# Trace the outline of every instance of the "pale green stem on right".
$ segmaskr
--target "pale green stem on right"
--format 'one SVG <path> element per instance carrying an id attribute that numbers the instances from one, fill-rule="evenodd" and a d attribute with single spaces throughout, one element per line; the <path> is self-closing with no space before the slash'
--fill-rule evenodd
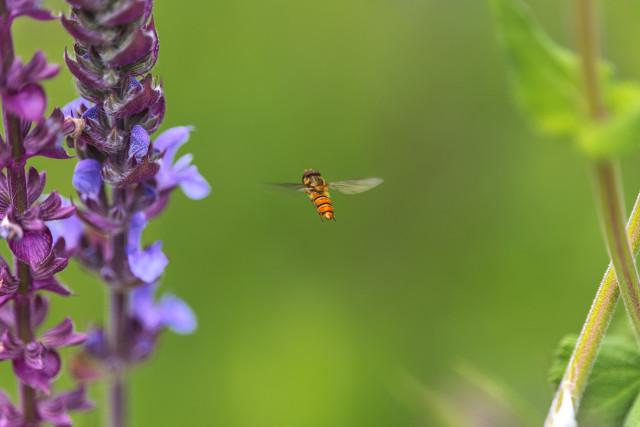
<path id="1" fill-rule="evenodd" d="M 640 342 L 640 277 L 634 258 L 634 254 L 625 229 L 625 212 L 623 198 L 622 183 L 617 162 L 611 159 L 601 159 L 593 162 L 592 166 L 596 184 L 596 197 L 607 248 L 625 307 L 631 321 L 633 331 Z M 603 98 L 598 70 L 599 64 L 597 27 L 594 0 L 574 0 L 576 21 L 577 37 L 583 73 L 585 97 L 591 120 L 595 123 L 606 121 L 608 114 Z"/>
<path id="2" fill-rule="evenodd" d="M 634 257 L 634 253 L 625 230 L 624 221 L 624 210 L 621 181 L 617 164 L 611 161 L 605 161 L 594 165 L 599 206 L 607 247 L 618 285 L 618 289 L 624 303 L 634 334 L 640 343 L 640 278 Z"/>
<path id="3" fill-rule="evenodd" d="M 613 315 L 619 293 L 622 297 L 635 335 L 640 340 L 640 279 L 634 257 L 639 245 L 638 231 L 640 227 L 639 209 L 640 197 L 636 202 L 626 233 L 624 226 L 624 207 L 622 193 L 622 187 L 617 164 L 611 160 L 594 161 L 593 168 L 597 191 L 597 200 L 607 247 L 611 262 L 596 296 L 560 385 L 553 401 L 545 423 L 545 427 L 576 426 L 576 415 L 594 363 L 607 328 Z M 595 122 L 607 120 L 607 113 L 599 83 L 597 33 L 594 0 L 574 0 L 577 35 L 583 74 L 586 99 L 591 119 Z"/>
<path id="4" fill-rule="evenodd" d="M 581 398 L 584 393 L 590 373 L 594 364 L 601 344 L 608 326 L 614 314 L 619 295 L 618 284 L 614 272 L 613 265 L 610 263 L 599 286 L 598 290 L 587 317 L 559 387 L 555 395 L 545 426 L 550 427 L 554 425 L 552 421 L 555 415 L 562 405 L 563 399 L 569 399 L 577 413 Z M 637 256 L 640 251 L 640 193 L 635 202 L 627 227 L 627 233 L 632 247 L 633 253 Z"/>

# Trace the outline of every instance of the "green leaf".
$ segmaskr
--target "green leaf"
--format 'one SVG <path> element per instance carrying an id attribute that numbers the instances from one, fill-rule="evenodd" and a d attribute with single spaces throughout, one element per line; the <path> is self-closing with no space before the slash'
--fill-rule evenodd
<path id="1" fill-rule="evenodd" d="M 640 391 L 640 351 L 636 343 L 628 338 L 616 337 L 607 337 L 604 341 L 590 377 L 582 402 L 578 416 L 581 425 L 596 425 L 600 427 L 621 427 Z M 578 337 L 570 336 L 563 339 L 557 351 L 552 364 L 549 377 L 552 384 L 557 387 L 561 380 Z"/>
<path id="2" fill-rule="evenodd" d="M 573 334 L 563 337 L 555 351 L 548 374 L 548 381 L 553 389 L 557 389 L 561 382 L 565 371 L 576 343 L 577 343 L 577 336 Z"/>
<path id="3" fill-rule="evenodd" d="M 640 395 L 634 402 L 625 420 L 623 427 L 640 427 Z"/>
<path id="4" fill-rule="evenodd" d="M 600 157 L 624 154 L 630 152 L 640 144 L 640 86 L 632 83 L 611 83 L 607 89 L 608 101 L 612 113 L 610 119 L 606 121 L 585 126 L 579 137 L 579 142 L 586 153 L 594 157 Z"/>
<path id="5" fill-rule="evenodd" d="M 640 84 L 615 81 L 612 65 L 602 61 L 599 67 L 599 76 L 607 110 L 610 114 L 607 120 L 595 124 L 588 116 L 582 83 L 581 69 L 577 56 L 571 51 L 555 43 L 541 28 L 523 0 L 489 0 L 494 14 L 495 26 L 506 52 L 514 94 L 525 113 L 538 129 L 551 135 L 575 138 L 583 150 L 592 157 L 614 156 L 626 153 L 640 145 Z"/>
<path id="6" fill-rule="evenodd" d="M 540 130 L 553 135 L 568 136 L 576 135 L 587 120 L 579 64 L 574 54 L 556 44 L 541 29 L 528 8 L 521 0 L 489 0 L 494 13 L 496 29 L 503 44 L 509 61 L 512 82 L 516 98 L 527 115 L 537 126 Z"/>

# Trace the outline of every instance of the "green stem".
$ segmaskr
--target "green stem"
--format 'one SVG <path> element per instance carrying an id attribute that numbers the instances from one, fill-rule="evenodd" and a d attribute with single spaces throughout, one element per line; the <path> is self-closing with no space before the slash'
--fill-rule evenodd
<path id="1" fill-rule="evenodd" d="M 126 320 L 127 302 L 128 294 L 124 289 L 117 288 L 113 289 L 109 289 L 111 299 L 110 304 L 110 314 L 109 318 L 111 347 L 117 359 L 117 365 L 110 379 L 109 388 L 109 408 L 110 412 L 109 423 L 110 427 L 123 427 L 127 425 L 127 386 L 125 378 L 125 365 L 124 354 L 126 343 Z"/>
<path id="2" fill-rule="evenodd" d="M 112 262 L 112 267 L 117 280 L 111 286 L 109 290 L 110 296 L 108 331 L 111 351 L 117 361 L 109 386 L 109 399 L 110 417 L 109 426 L 114 427 L 124 427 L 128 425 L 128 411 L 127 402 L 128 390 L 125 372 L 127 363 L 126 356 L 126 351 L 129 344 L 129 332 L 127 326 L 127 320 L 129 291 L 125 283 L 126 272 L 128 271 L 128 260 L 126 252 L 128 230 L 128 226 L 121 232 L 112 238 L 113 257 Z M 123 204 L 126 199 L 126 189 L 115 189 L 113 195 L 113 205 Z"/>
<path id="3" fill-rule="evenodd" d="M 624 228 L 624 209 L 622 201 L 622 188 L 617 165 L 610 161 L 595 163 L 594 168 L 597 185 L 598 201 L 609 254 L 618 284 L 618 288 L 621 295 L 631 322 L 636 337 L 640 342 L 640 277 L 634 259 L 634 255 L 628 238 Z"/>
<path id="4" fill-rule="evenodd" d="M 560 385 L 557 390 L 545 426 L 553 426 L 553 420 L 560 408 L 564 399 L 570 399 L 576 411 L 579 407 L 581 398 L 584 393 L 590 373 L 594 364 L 601 344 L 608 326 L 614 314 L 619 295 L 618 283 L 615 276 L 613 265 L 610 263 L 599 286 L 598 290 L 585 321 Z M 634 205 L 627 227 L 627 234 L 632 246 L 633 253 L 637 256 L 640 251 L 640 192 Z"/>
<path id="5" fill-rule="evenodd" d="M 553 400 L 545 425 L 549 427 L 574 421 L 594 363 L 603 339 L 614 312 L 619 294 L 622 297 L 636 337 L 640 340 L 640 278 L 634 259 L 640 246 L 640 194 L 637 198 L 626 232 L 624 228 L 624 210 L 622 186 L 617 164 L 610 160 L 594 162 L 593 167 L 597 191 L 597 199 L 607 247 L 611 262 L 600 285 L 560 385 Z M 598 74 L 598 54 L 594 0 L 574 0 L 575 8 L 577 36 L 581 59 L 587 104 L 591 118 L 594 122 L 606 120 L 607 112 L 603 101 Z"/>

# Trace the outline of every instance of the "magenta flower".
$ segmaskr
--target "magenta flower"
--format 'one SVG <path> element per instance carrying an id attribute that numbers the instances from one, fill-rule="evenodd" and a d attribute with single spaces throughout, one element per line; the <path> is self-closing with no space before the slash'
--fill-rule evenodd
<path id="1" fill-rule="evenodd" d="M 71 319 L 66 319 L 58 325 L 44 333 L 39 341 L 25 343 L 10 331 L 6 331 L 2 337 L 0 349 L 0 360 L 12 360 L 15 374 L 23 383 L 49 394 L 51 382 L 60 371 L 60 358 L 56 350 L 57 348 L 81 344 L 85 339 L 85 334 L 73 333 L 73 325 Z"/>
<path id="2" fill-rule="evenodd" d="M 52 193 L 43 200 L 38 201 L 44 188 L 46 180 L 46 175 L 31 168 L 28 173 L 27 186 L 27 209 L 20 214 L 11 204 L 11 196 L 6 176 L 0 172 L 0 215 L 3 219 L 0 223 L 0 234 L 7 240 L 12 251 L 18 259 L 29 264 L 33 267 L 37 267 L 41 263 L 49 256 L 52 250 L 52 236 L 45 223 L 49 221 L 58 220 L 70 217 L 76 211 L 74 206 L 63 206 L 61 197 L 56 193 Z"/>
<path id="3" fill-rule="evenodd" d="M 4 133 L 0 139 L 0 237 L 6 240 L 13 256 L 12 268 L 0 257 L 0 360 L 10 360 L 21 391 L 18 409 L 0 391 L 0 426 L 35 427 L 47 422 L 57 426 L 71 425 L 66 410 L 84 408 L 76 394 L 68 393 L 53 397 L 47 396 L 61 367 L 58 348 L 83 343 L 84 335 L 73 333 L 73 327 L 69 319 L 39 336 L 38 329 L 45 319 L 49 303 L 42 291 L 68 296 L 71 292 L 57 280 L 56 275 L 67 266 L 68 256 L 54 242 L 47 223 L 68 219 L 75 213 L 75 207 L 64 203 L 55 191 L 42 198 L 47 176 L 32 167 L 26 169 L 27 161 L 37 156 L 59 159 L 69 158 L 62 144 L 63 132 L 71 130 L 73 123 L 66 123 L 63 113 L 56 109 L 46 118 L 47 99 L 42 83 L 58 74 L 59 66 L 48 63 L 44 55 L 39 51 L 26 63 L 14 55 L 12 24 L 18 16 L 27 16 L 38 20 L 53 19 L 53 15 L 41 7 L 41 2 L 34 0 L 4 0 L 0 9 L 0 95 L 4 107 L 2 111 Z"/>
<path id="4" fill-rule="evenodd" d="M 23 119 L 30 121 L 38 121 L 43 117 L 46 106 L 46 96 L 44 90 L 39 82 L 53 77 L 57 74 L 59 70 L 58 66 L 48 64 L 44 55 L 42 52 L 37 52 L 28 64 L 24 66 L 20 58 L 16 58 L 7 73 L 5 85 L 3 89 L 6 106 L 9 112 Z"/>

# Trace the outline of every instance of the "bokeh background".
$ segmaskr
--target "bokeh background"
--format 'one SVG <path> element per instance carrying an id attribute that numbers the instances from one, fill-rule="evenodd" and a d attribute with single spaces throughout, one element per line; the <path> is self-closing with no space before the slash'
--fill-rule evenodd
<path id="1" fill-rule="evenodd" d="M 178 194 L 165 215 L 144 235 L 151 241 L 161 237 L 171 261 L 161 289 L 184 296 L 200 317 L 197 334 L 185 338 L 166 333 L 155 357 L 132 375 L 133 426 L 310 427 L 393 427 L 440 424 L 403 391 L 399 378 L 409 376 L 436 392 L 448 388 L 454 365 L 464 363 L 511 388 L 531 409 L 539 425 L 552 395 L 545 378 L 555 345 L 565 333 L 578 332 L 606 263 L 587 167 L 571 145 L 534 135 L 509 98 L 503 57 L 495 41 L 488 4 L 480 0 L 203 0 L 181 1 L 157 0 L 155 16 L 161 40 L 161 57 L 155 72 L 163 81 L 169 105 L 164 127 L 192 123 L 197 129 L 186 149 L 214 188 L 210 198 L 196 203 Z M 320 169 L 329 180 L 381 176 L 386 183 L 370 193 L 335 198 L 337 222 L 322 223 L 302 195 L 269 190 L 263 183 L 299 180 L 302 170 L 311 167 Z M 627 2 L 601 2 L 606 52 L 625 78 L 640 78 L 640 58 L 635 41 L 640 37 L 640 6 Z M 52 324 L 71 314 L 83 328 L 104 318 L 104 288 L 76 265 L 63 276 L 79 296 L 53 302 Z M 21 21 L 14 27 L 18 53 L 26 58 L 38 47 L 59 63 L 70 40 L 57 24 Z M 571 45 L 570 1 L 529 0 L 536 14 L 555 38 Z M 49 172 L 49 186 L 71 195 L 72 161 L 40 162 Z M 70 74 L 65 71 L 47 85 L 51 105 L 62 105 L 76 97 Z M 640 185 L 637 155 L 623 160 L 628 207 Z M 75 417 L 79 426 L 97 426 L 104 416 L 99 410 Z M 9 367 L 0 365 L 0 385 L 13 389 Z M 58 10 L 67 10 L 62 1 L 50 1 Z M 100 401 L 102 389 L 94 386 L 91 393 Z"/>

